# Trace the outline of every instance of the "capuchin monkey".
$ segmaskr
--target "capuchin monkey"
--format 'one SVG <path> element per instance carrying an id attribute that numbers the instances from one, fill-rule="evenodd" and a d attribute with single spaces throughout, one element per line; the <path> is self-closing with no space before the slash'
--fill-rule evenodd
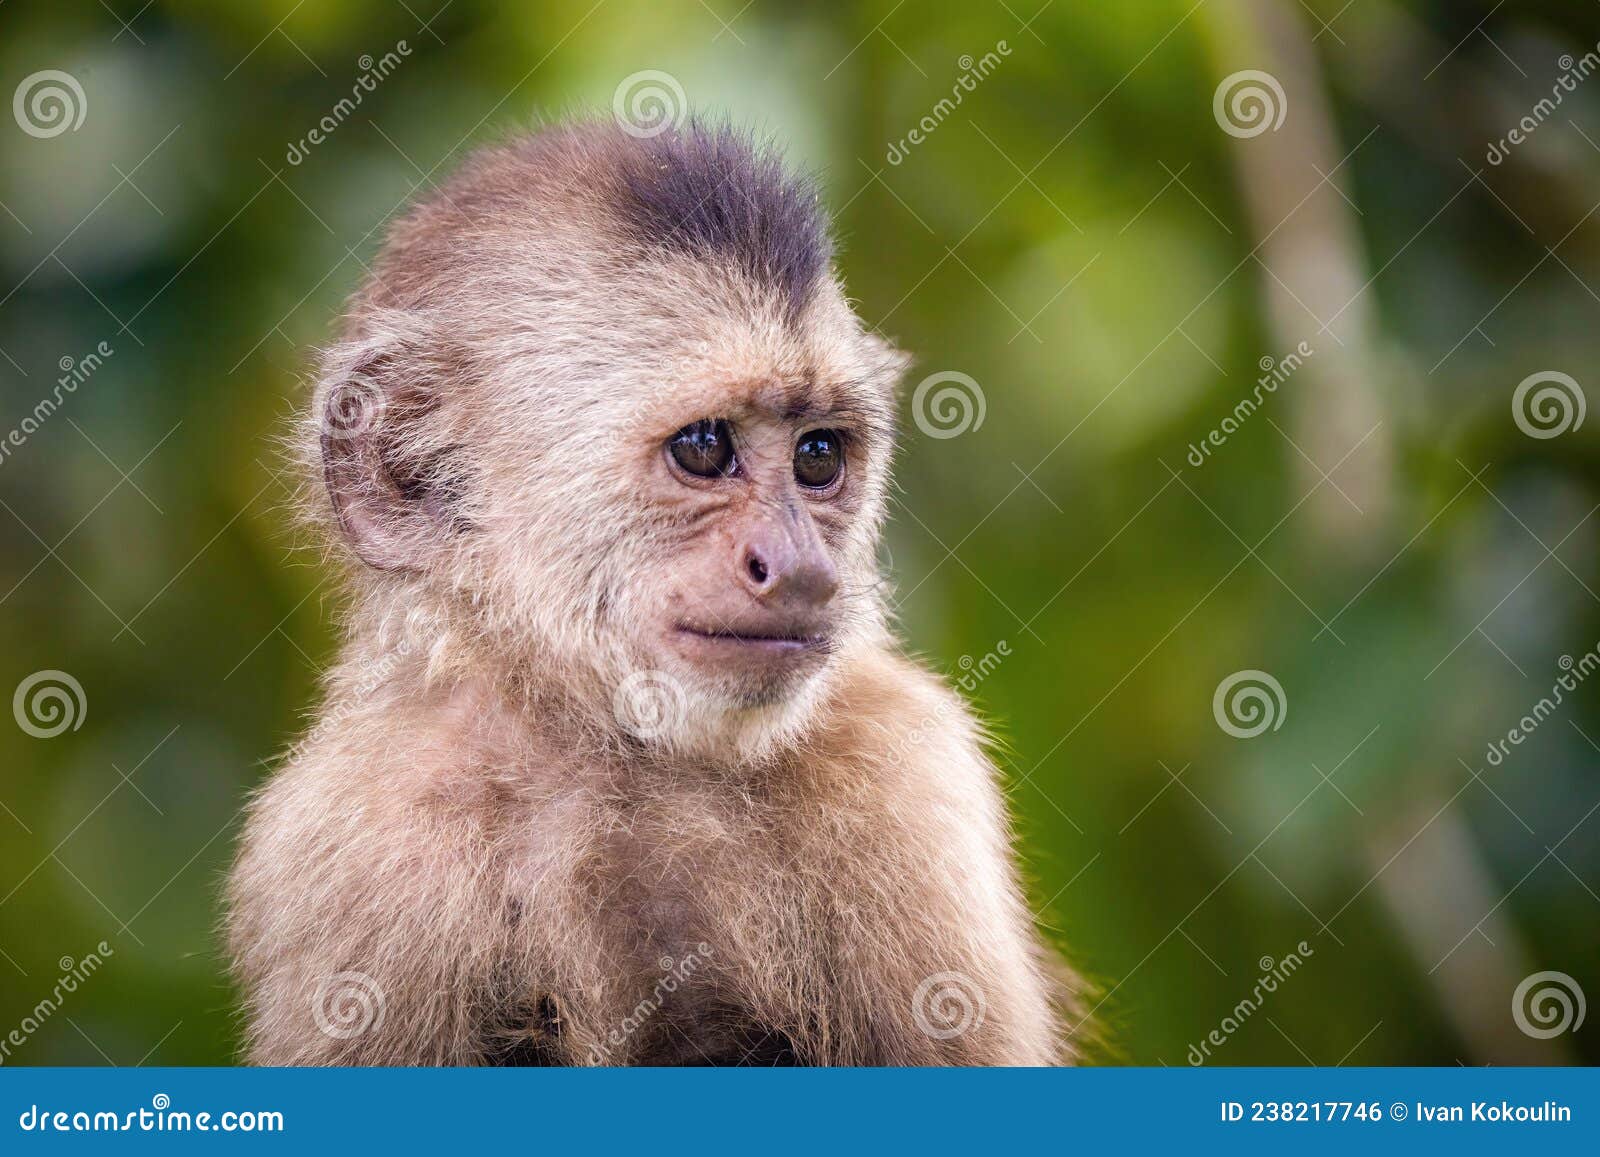
<path id="1" fill-rule="evenodd" d="M 251 1062 L 276 1065 L 1043 1065 L 1070 1062 L 1077 983 L 1037 937 L 1014 868 L 1007 817 L 980 725 L 951 689 L 902 655 L 889 631 L 877 556 L 894 430 L 894 388 L 907 360 L 855 317 L 832 267 L 829 226 L 813 189 L 740 131 L 694 122 L 645 140 L 598 120 L 553 127 L 483 150 L 397 222 L 322 362 L 312 406 L 295 430 L 308 501 L 347 577 L 346 638 L 315 724 L 253 801 L 229 884 L 227 928 Z"/>

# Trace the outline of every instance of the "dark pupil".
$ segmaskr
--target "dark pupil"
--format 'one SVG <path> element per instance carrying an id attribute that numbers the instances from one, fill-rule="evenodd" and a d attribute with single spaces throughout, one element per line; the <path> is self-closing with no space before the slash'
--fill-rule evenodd
<path id="1" fill-rule="evenodd" d="M 674 460 L 686 471 L 697 476 L 710 477 L 726 474 L 733 464 L 733 446 L 730 431 L 725 421 L 706 419 L 683 428 L 671 439 L 670 448 Z"/>
<path id="2" fill-rule="evenodd" d="M 796 449 L 794 465 L 796 479 L 802 484 L 814 488 L 827 486 L 836 479 L 842 466 L 842 453 L 840 441 L 836 432 L 829 430 L 812 431 L 802 437 Z"/>

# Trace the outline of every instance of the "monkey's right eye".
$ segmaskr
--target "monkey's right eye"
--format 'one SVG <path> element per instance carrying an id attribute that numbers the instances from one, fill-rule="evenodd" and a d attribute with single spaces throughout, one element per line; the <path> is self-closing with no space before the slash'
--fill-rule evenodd
<path id="1" fill-rule="evenodd" d="M 730 474 L 734 466 L 733 442 L 728 423 L 723 420 L 704 419 L 681 429 L 669 440 L 668 447 L 674 461 L 686 472 L 701 477 L 718 477 Z"/>

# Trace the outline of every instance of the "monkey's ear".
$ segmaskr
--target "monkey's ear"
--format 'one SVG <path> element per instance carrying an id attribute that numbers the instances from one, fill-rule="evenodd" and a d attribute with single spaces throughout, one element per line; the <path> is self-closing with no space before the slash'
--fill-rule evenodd
<path id="1" fill-rule="evenodd" d="M 421 570 L 452 528 L 452 497 L 460 488 L 448 474 L 448 454 L 435 427 L 441 392 L 441 350 L 426 342 L 388 340 L 348 343 L 330 352 L 316 394 L 322 474 L 333 512 L 346 540 L 363 562 L 379 570 Z"/>

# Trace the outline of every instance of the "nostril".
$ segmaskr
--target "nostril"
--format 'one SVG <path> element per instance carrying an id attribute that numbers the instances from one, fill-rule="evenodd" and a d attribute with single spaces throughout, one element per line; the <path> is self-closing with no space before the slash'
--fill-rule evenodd
<path id="1" fill-rule="evenodd" d="M 757 555 L 753 553 L 748 556 L 747 563 L 748 572 L 755 583 L 760 584 L 765 584 L 769 576 L 769 570 L 764 561 Z"/>

